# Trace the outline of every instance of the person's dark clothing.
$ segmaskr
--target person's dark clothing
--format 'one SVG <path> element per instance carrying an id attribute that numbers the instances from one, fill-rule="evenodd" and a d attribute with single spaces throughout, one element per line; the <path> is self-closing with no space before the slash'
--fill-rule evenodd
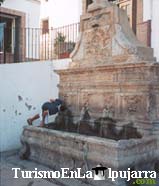
<path id="1" fill-rule="evenodd" d="M 57 106 L 62 105 L 63 101 L 62 103 L 62 100 L 58 99 L 54 99 L 56 100 L 53 102 L 55 102 Z"/>
<path id="2" fill-rule="evenodd" d="M 63 102 L 59 99 L 54 100 L 56 101 L 50 102 L 45 102 L 42 106 L 42 111 L 47 111 L 48 110 L 49 111 L 49 115 L 53 115 L 57 113 L 58 113 L 59 109 L 58 108 L 62 103 Z"/>

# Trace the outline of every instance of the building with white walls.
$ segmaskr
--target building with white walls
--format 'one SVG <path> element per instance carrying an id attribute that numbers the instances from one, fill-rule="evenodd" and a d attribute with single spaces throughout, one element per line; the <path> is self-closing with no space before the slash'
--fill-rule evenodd
<path id="1" fill-rule="evenodd" d="M 20 0 L 6 0 L 2 3 L 1 14 L 5 13 L 3 12 L 5 7 L 6 14 L 9 15 L 8 19 L 12 19 L 12 21 L 8 22 L 8 25 L 21 25 L 21 27 L 34 28 L 43 28 L 42 32 L 46 32 L 47 33 L 49 29 L 52 29 L 73 23 L 79 22 L 80 17 L 82 9 L 82 0 Z M 127 11 L 131 26 L 140 41 L 144 44 L 153 48 L 154 48 L 154 54 L 159 62 L 159 44 L 158 40 L 159 34 L 159 10 L 159 0 L 116 0 L 119 6 Z M 54 38 L 51 41 L 51 45 L 49 39 L 45 38 L 45 33 L 43 36 L 44 42 L 43 46 L 39 40 L 39 33 L 41 36 L 41 29 L 36 35 L 36 30 L 28 29 L 26 33 L 26 37 L 24 41 L 24 34 L 18 34 L 14 38 L 14 31 L 8 30 L 8 32 L 10 35 L 7 45 L 7 51 L 9 51 L 6 57 L 11 57 L 13 52 L 17 55 L 14 55 L 14 61 L 25 61 L 22 56 L 27 56 L 28 60 L 38 60 L 42 57 L 38 55 L 40 50 L 40 44 L 45 54 L 41 59 L 46 59 L 46 54 L 50 53 L 44 48 L 48 48 L 48 44 L 52 49 Z M 84 0 L 84 2 L 91 2 L 91 0 Z M 24 42 L 26 47 L 26 50 L 24 50 Z M 15 10 L 9 13 L 8 10 Z M 13 42 L 17 39 L 17 43 Z M 32 35 L 36 37 L 34 39 Z M 18 56 L 20 52 L 20 57 Z M 21 20 L 21 23 L 18 21 Z M 23 39 L 21 36 L 23 35 Z M 2 48 L 1 44 L 0 48 Z"/>
<path id="2" fill-rule="evenodd" d="M 156 58 L 157 56 L 157 61 L 159 61 L 159 0 L 143 0 L 143 19 L 144 21 L 151 20 L 151 46 L 154 50 L 154 54 Z"/>
<path id="3" fill-rule="evenodd" d="M 0 152 L 16 149 L 21 146 L 20 141 L 20 137 L 23 130 L 23 126 L 27 125 L 26 119 L 38 113 L 41 113 L 41 105 L 45 102 L 52 98 L 58 98 L 58 89 L 59 77 L 54 71 L 54 70 L 67 68 L 70 61 L 70 59 L 40 62 L 39 62 L 11 64 L 0 64 L 0 82 L 1 86 L 0 97 Z M 39 119 L 32 124 L 35 125 L 39 125 L 40 121 Z M 51 120 L 52 118 L 48 118 Z"/>
<path id="4" fill-rule="evenodd" d="M 80 21 L 80 17 L 82 10 L 82 1 L 80 0 L 41 0 L 41 22 L 47 20 L 48 20 L 48 24 L 49 28 L 55 28 L 70 24 L 79 22 Z"/>
<path id="5" fill-rule="evenodd" d="M 13 10 L 14 12 L 13 18 L 15 19 L 16 15 L 19 16 L 19 12 L 23 13 L 25 17 L 25 24 L 21 26 L 23 26 L 31 28 L 39 28 L 40 24 L 40 11 L 41 1 L 39 0 L 10 0 L 6 0 L 2 3 L 1 7 L 2 9 L 5 8 L 9 11 L 6 12 L 6 14 L 12 15 L 13 11 L 12 13 Z M 11 12 L 9 13 L 10 10 Z M 17 15 L 16 13 L 17 11 Z"/>
<path id="6" fill-rule="evenodd" d="M 32 63 L 14 64 L 8 65 L 8 64 L 0 66 L 1 95 L 0 98 L 0 130 L 1 144 L 0 151 L 12 150 L 12 149 L 20 147 L 20 136 L 22 131 L 22 127 L 27 124 L 26 119 L 32 115 L 40 111 L 40 107 L 42 103 L 51 97 L 58 97 L 58 90 L 57 86 L 58 82 L 58 77 L 53 71 L 54 69 L 59 68 L 67 68 L 69 61 L 64 60 L 64 61 L 51 62 L 41 63 L 42 62 Z M 150 37 L 151 41 L 151 45 L 155 51 L 155 56 L 158 57 L 159 62 L 159 41 L 159 10 L 159 0 L 136 0 L 143 3 L 139 12 L 142 13 L 143 18 L 141 24 L 139 21 L 140 28 L 144 25 L 148 25 L 144 23 L 150 20 L 151 24 L 151 33 Z M 1 15 L 3 13 L 12 19 L 17 19 L 17 25 L 19 20 L 21 24 L 25 24 L 27 26 L 32 27 L 33 21 L 32 22 L 26 12 L 21 11 L 17 10 L 10 10 L 14 8 L 12 7 L 19 6 L 22 2 L 21 7 L 25 8 L 29 5 L 34 1 L 33 10 L 35 5 L 39 12 L 39 1 L 37 4 L 36 0 L 25 0 L 28 4 L 23 4 L 24 0 L 14 0 L 14 5 L 12 0 L 7 0 L 2 6 L 1 10 L 6 10 L 6 12 L 1 11 Z M 51 25 L 50 23 L 49 26 L 54 25 L 54 20 L 58 21 L 63 18 L 58 16 L 57 17 L 52 17 Z M 142 32 L 141 30 L 140 34 L 145 36 L 147 32 Z M 37 22 L 38 28 L 40 25 L 39 18 Z M 43 18 L 47 17 L 47 10 Z M 6 5 L 10 1 L 11 5 Z M 66 20 L 71 22 L 71 19 Z M 67 24 L 69 22 L 62 22 Z M 73 11 L 72 16 L 73 18 Z"/>
<path id="7" fill-rule="evenodd" d="M 122 8 L 126 10 L 130 21 L 131 26 L 138 38 L 143 44 L 151 47 L 154 48 L 154 54 L 157 59 L 158 62 L 159 60 L 159 44 L 158 40 L 159 36 L 159 10 L 158 12 L 159 6 L 159 0 L 116 0 L 117 4 Z M 66 1 L 60 0 L 43 0 L 41 1 L 42 7 L 41 5 L 41 26 L 43 25 L 49 28 L 53 28 L 58 27 L 72 23 L 78 22 L 79 21 L 82 10 L 82 0 L 64 0 Z M 86 3 L 88 4 L 92 2 L 91 0 L 83 0 L 83 4 Z M 42 24 L 45 20 L 44 24 Z"/>
<path id="8" fill-rule="evenodd" d="M 30 50 L 31 45 L 36 44 L 30 41 L 34 41 L 31 35 L 33 34 L 31 29 L 34 28 L 39 28 L 40 26 L 40 7 L 41 3 L 40 0 L 5 0 L 2 4 L 0 8 L 0 17 L 1 15 L 0 24 L 0 63 L 15 62 L 25 61 L 26 55 L 29 59 L 29 53 L 33 52 Z M 36 58 L 35 54 L 34 57 Z M 35 50 L 34 53 L 36 53 Z"/>
<path id="9" fill-rule="evenodd" d="M 81 6 L 82 1 L 80 0 L 41 0 L 41 10 L 40 19 L 42 32 L 40 41 L 41 45 L 40 50 L 40 58 L 43 60 L 47 59 L 68 58 L 75 45 L 76 39 L 78 35 L 79 27 L 80 15 L 82 11 L 82 4 Z"/>
<path id="10" fill-rule="evenodd" d="M 140 41 L 144 44 L 153 48 L 154 50 L 154 55 L 157 59 L 158 62 L 159 60 L 159 10 L 159 0 L 116 0 L 116 1 L 119 6 L 120 7 L 126 10 L 127 13 L 129 18 L 130 24 L 133 30 L 137 36 Z"/>

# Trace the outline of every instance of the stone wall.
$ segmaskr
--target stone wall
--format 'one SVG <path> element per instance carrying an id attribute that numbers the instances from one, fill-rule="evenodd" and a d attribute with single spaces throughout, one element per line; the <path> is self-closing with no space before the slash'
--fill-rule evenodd
<path id="1" fill-rule="evenodd" d="M 60 75 L 60 95 L 71 107 L 73 114 L 78 116 L 80 115 L 80 111 L 84 104 L 87 104 L 91 112 L 91 117 L 101 117 L 104 108 L 106 108 L 112 112 L 115 119 L 120 120 L 127 120 L 132 121 L 143 133 L 151 132 L 154 127 L 154 123 L 159 122 L 158 103 L 159 87 L 158 83 L 159 79 L 159 66 L 156 62 L 153 56 L 153 50 L 145 46 L 137 40 L 131 29 L 126 15 L 124 11 L 120 9 L 114 4 L 102 0 L 100 1 L 94 1 L 94 3 L 88 6 L 87 11 L 82 16 L 80 25 L 81 31 L 81 35 L 72 54 L 73 61 L 70 65 L 69 69 L 65 71 L 57 71 Z"/>

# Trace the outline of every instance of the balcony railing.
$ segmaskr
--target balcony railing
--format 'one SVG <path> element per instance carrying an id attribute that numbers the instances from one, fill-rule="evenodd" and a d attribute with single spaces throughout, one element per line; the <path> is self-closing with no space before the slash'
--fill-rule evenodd
<path id="1" fill-rule="evenodd" d="M 58 28 L 49 29 L 33 28 L 8 28 L 4 27 L 4 28 L 0 30 L 0 35 L 2 36 L 0 39 L 0 63 L 26 62 L 29 61 L 51 60 L 56 59 L 68 58 L 70 54 L 73 50 L 75 46 L 76 41 L 79 34 L 79 23 L 69 25 Z"/>

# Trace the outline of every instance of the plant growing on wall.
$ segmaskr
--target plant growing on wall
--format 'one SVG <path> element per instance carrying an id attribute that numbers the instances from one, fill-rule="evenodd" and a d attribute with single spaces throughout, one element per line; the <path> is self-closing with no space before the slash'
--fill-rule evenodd
<path id="1" fill-rule="evenodd" d="M 66 43 L 66 35 L 65 37 L 62 33 L 58 32 L 54 42 L 54 51 L 57 57 L 60 58 L 65 58 L 69 57 L 69 54 L 73 51 L 75 44 L 75 43 L 71 41 L 67 41 Z"/>

